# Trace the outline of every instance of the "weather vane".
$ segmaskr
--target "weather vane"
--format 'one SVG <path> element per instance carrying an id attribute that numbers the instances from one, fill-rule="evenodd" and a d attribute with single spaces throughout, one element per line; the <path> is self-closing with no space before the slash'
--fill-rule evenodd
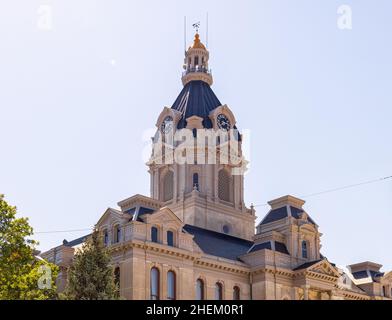
<path id="1" fill-rule="evenodd" d="M 196 31 L 196 33 L 198 33 L 200 26 L 200 22 L 197 22 L 192 25 L 193 27 Z"/>

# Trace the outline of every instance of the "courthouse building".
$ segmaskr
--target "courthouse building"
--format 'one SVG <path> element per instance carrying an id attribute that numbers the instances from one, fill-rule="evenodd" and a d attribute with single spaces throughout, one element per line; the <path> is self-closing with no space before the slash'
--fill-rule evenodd
<path id="1" fill-rule="evenodd" d="M 108 208 L 95 224 L 111 253 L 114 274 L 120 288 L 121 296 L 126 299 L 143 300 L 155 299 L 222 300 L 308 300 L 350 299 L 355 300 L 392 299 L 392 272 L 384 273 L 380 264 L 367 261 L 351 265 L 342 270 L 320 253 L 321 235 L 318 225 L 304 207 L 305 201 L 289 195 L 270 201 L 270 209 L 260 223 L 255 226 L 256 214 L 254 207 L 247 207 L 244 201 L 244 172 L 247 164 L 242 154 L 241 144 L 244 137 L 238 131 L 235 116 L 228 106 L 221 103 L 211 88 L 213 80 L 208 64 L 209 52 L 196 34 L 193 43 L 185 53 L 184 70 L 182 77 L 183 89 L 171 107 L 165 107 L 156 120 L 157 133 L 153 140 L 153 152 L 148 164 L 151 188 L 151 196 L 135 195 L 119 202 L 117 208 Z M 60 268 L 58 287 L 60 291 L 64 289 L 67 279 L 67 269 L 71 265 L 74 254 L 87 237 L 69 241 L 64 240 L 63 244 L 44 253 L 42 257 L 57 264 Z M 175 136 L 177 132 L 183 132 L 183 137 L 191 137 L 198 141 L 198 135 L 218 132 L 214 139 L 215 145 L 187 144 L 186 148 L 177 140 L 168 138 Z M 190 149 L 197 155 L 189 161 Z M 180 162 L 184 153 L 188 161 Z"/>

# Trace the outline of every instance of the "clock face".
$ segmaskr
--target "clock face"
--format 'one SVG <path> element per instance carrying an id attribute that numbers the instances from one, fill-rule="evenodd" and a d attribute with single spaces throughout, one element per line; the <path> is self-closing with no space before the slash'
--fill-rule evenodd
<path id="1" fill-rule="evenodd" d="M 161 125 L 161 132 L 165 134 L 169 133 L 173 128 L 173 118 L 170 116 L 166 116 L 164 120 Z"/>
<path id="2" fill-rule="evenodd" d="M 219 128 L 227 131 L 231 129 L 231 124 L 228 118 L 223 114 L 219 114 L 217 117 L 217 123 Z"/>

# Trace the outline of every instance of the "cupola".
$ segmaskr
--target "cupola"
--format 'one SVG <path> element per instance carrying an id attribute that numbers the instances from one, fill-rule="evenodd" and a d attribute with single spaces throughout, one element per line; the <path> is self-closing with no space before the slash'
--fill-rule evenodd
<path id="1" fill-rule="evenodd" d="M 209 52 L 201 41 L 199 35 L 196 31 L 193 44 L 188 49 L 185 53 L 184 66 L 184 70 L 182 78 L 182 82 L 184 86 L 188 83 L 192 81 L 199 80 L 206 82 L 208 85 L 212 85 L 213 79 L 209 67 L 208 68 Z"/>

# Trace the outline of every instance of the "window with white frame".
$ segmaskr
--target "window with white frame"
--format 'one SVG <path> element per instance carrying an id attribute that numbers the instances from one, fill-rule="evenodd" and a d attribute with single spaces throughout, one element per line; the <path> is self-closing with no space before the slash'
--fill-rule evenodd
<path id="1" fill-rule="evenodd" d="M 204 281 L 202 279 L 198 279 L 196 282 L 196 300 L 204 300 Z"/>
<path id="2" fill-rule="evenodd" d="M 175 275 L 174 271 L 169 271 L 167 274 L 167 299 L 170 300 L 176 300 L 176 273 Z"/>
<path id="3" fill-rule="evenodd" d="M 160 286 L 159 285 L 160 278 L 160 274 L 159 270 L 155 267 L 153 267 L 150 272 L 150 299 L 153 300 L 159 300 L 160 296 L 159 295 Z"/>

